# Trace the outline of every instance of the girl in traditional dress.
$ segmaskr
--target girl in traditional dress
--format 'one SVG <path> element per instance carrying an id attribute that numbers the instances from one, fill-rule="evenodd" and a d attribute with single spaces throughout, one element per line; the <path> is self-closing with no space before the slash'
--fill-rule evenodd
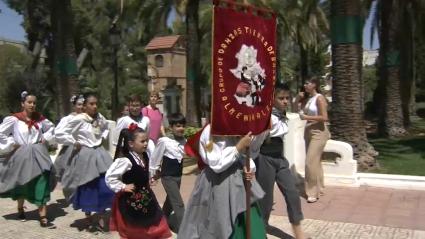
<path id="1" fill-rule="evenodd" d="M 67 160 L 62 179 L 63 192 L 67 200 L 72 203 L 75 210 L 81 209 L 85 213 L 87 226 L 90 231 L 94 229 L 103 230 L 105 225 L 101 225 L 100 221 L 106 209 L 111 208 L 112 202 L 113 192 L 107 187 L 104 179 L 106 171 L 112 163 L 112 156 L 102 147 L 102 140 L 106 138 L 108 134 L 108 124 L 104 116 L 97 112 L 97 97 L 93 94 L 84 94 L 83 113 L 77 115 L 72 118 L 61 131 L 56 133 L 56 139 L 58 143 L 74 147 L 73 151 Z M 99 213 L 101 217 L 94 217 L 91 213 Z"/>
<path id="2" fill-rule="evenodd" d="M 73 97 L 72 95 L 70 102 L 72 103 L 73 107 L 73 112 L 66 116 L 62 118 L 58 124 L 55 129 L 55 134 L 63 131 L 65 127 L 72 118 L 78 114 L 82 113 L 84 99 L 83 95 L 74 95 Z M 54 164 L 56 172 L 56 176 L 60 182 L 60 180 L 63 174 L 65 168 L 67 157 L 69 157 L 72 153 L 74 149 L 72 146 L 67 145 L 63 145 L 56 159 L 55 160 Z"/>
<path id="3" fill-rule="evenodd" d="M 211 136 L 209 124 L 202 131 L 198 144 L 199 146 L 199 154 L 202 160 L 198 165 L 206 165 L 197 179 L 186 209 L 177 238 L 186 239 L 213 239 L 217 238 L 224 239 L 242 239 L 246 237 L 245 218 L 246 205 L 245 190 L 243 179 L 244 175 L 246 180 L 250 180 L 252 184 L 251 191 L 251 232 L 252 238 L 258 239 L 262 239 L 266 238 L 265 228 L 261 216 L 259 208 L 255 202 L 264 197 L 264 192 L 254 178 L 255 166 L 254 162 L 249 163 L 252 168 L 248 169 L 244 166 L 246 149 L 253 143 L 251 133 L 249 133 L 242 138 L 226 136 L 223 137 Z"/>
<path id="4" fill-rule="evenodd" d="M 110 225 L 111 231 L 118 231 L 122 238 L 131 239 L 136 239 L 140 238 L 147 239 L 160 239 L 171 238 L 171 233 L 166 220 L 160 208 L 156 198 L 150 187 L 149 168 L 149 159 L 146 151 L 148 143 L 148 134 L 134 123 L 129 126 L 129 129 L 123 129 L 120 134 L 115 156 L 115 160 L 106 173 L 106 182 L 109 188 L 116 193 L 114 200 Z"/>
<path id="5" fill-rule="evenodd" d="M 40 226 L 51 228 L 55 226 L 46 218 L 46 204 L 50 199 L 50 192 L 51 186 L 50 176 L 53 165 L 46 146 L 46 142 L 53 139 L 53 135 L 54 125 L 42 115 L 36 111 L 36 96 L 25 91 L 21 95 L 21 104 L 23 111 L 5 118 L 3 122 L 0 126 L 0 153 L 4 155 L 0 164 L 0 197 L 9 197 L 18 202 L 18 218 L 22 221 L 26 220 L 24 209 L 24 200 L 39 206 Z"/>

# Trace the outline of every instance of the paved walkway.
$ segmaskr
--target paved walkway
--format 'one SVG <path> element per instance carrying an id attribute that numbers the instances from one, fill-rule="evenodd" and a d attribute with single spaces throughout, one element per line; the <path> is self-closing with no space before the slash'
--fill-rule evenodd
<path id="1" fill-rule="evenodd" d="M 368 187 L 352 188 L 330 187 L 325 190 L 326 195 L 315 204 L 308 204 L 303 200 L 303 208 L 306 219 L 302 222 L 305 230 L 312 238 L 335 239 L 356 238 L 361 239 L 365 238 L 382 239 L 425 239 L 425 191 L 398 190 Z M 50 216 L 54 218 L 57 229 L 44 229 L 39 227 L 37 219 L 37 211 L 33 205 L 27 204 L 28 218 L 27 222 L 16 221 L 16 203 L 9 199 L 0 199 L 0 239 L 18 238 L 23 239 L 43 238 L 54 239 L 59 238 L 63 239 L 74 238 L 106 238 L 110 239 L 119 238 L 116 233 L 96 234 L 78 230 L 82 225 L 83 213 L 75 211 L 65 206 L 62 194 L 59 188 L 54 191 L 48 207 Z M 274 210 L 271 219 L 272 227 L 269 231 L 269 238 L 291 238 L 291 228 L 286 216 L 285 204 L 280 193 L 276 189 Z M 185 202 L 189 198 L 196 176 L 192 175 L 184 175 L 181 190 Z M 160 184 L 159 184 L 153 188 L 161 204 L 166 196 Z"/>

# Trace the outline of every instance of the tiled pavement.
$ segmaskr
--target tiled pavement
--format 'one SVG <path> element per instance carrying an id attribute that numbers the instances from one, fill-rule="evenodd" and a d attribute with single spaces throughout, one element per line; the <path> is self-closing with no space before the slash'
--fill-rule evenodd
<path id="1" fill-rule="evenodd" d="M 361 239 L 365 238 L 388 239 L 425 239 L 425 191 L 398 190 L 368 187 L 353 188 L 337 187 L 330 187 L 325 190 L 326 195 L 315 204 L 308 204 L 303 200 L 303 209 L 306 218 L 303 222 L 304 229 L 312 238 L 335 239 Z M 27 203 L 28 218 L 27 222 L 16 221 L 16 203 L 9 199 L 0 199 L 0 238 L 4 239 L 15 238 L 23 239 L 44 238 L 48 239 L 87 238 L 111 239 L 120 238 L 115 234 L 108 233 L 95 235 L 78 229 L 84 216 L 83 214 L 63 205 L 63 197 L 60 189 L 55 189 L 52 200 L 49 205 L 49 213 L 54 219 L 57 229 L 41 229 L 38 224 L 36 207 Z M 270 222 L 273 227 L 269 231 L 269 238 L 290 238 L 291 230 L 286 215 L 285 205 L 281 194 L 276 189 L 274 211 Z M 186 202 L 192 190 L 196 175 L 184 175 L 181 192 Z M 160 183 L 154 189 L 160 202 L 164 201 L 165 195 Z"/>

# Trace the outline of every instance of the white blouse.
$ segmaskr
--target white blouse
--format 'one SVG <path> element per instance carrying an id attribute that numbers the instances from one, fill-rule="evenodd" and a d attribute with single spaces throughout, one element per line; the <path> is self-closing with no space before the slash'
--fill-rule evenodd
<path id="1" fill-rule="evenodd" d="M 250 153 L 252 158 L 257 158 L 260 152 L 260 149 L 267 137 L 280 137 L 283 139 L 284 135 L 288 133 L 289 129 L 286 121 L 281 120 L 276 116 L 272 114 L 271 117 L 271 128 L 258 135 L 254 137 L 253 142 L 254 142 L 250 148 Z"/>
<path id="2" fill-rule="evenodd" d="M 57 142 L 61 144 L 68 145 L 73 145 L 77 142 L 84 146 L 89 147 L 96 147 L 101 145 L 103 139 L 107 139 L 106 138 L 109 132 L 108 128 L 108 124 L 105 117 L 99 113 L 97 119 L 95 120 L 86 113 L 82 113 L 73 117 L 66 125 L 63 129 L 55 134 Z"/>
<path id="3" fill-rule="evenodd" d="M 105 180 L 106 184 L 110 189 L 116 193 L 124 189 L 126 185 L 126 184 L 122 182 L 122 176 L 128 171 L 132 168 L 132 164 L 130 160 L 125 157 L 121 157 L 123 158 L 118 158 L 114 160 L 114 161 L 107 171 L 105 175 Z M 134 152 L 130 152 L 130 153 L 133 157 L 138 165 L 145 166 L 139 156 L 135 153 Z"/>
<path id="4" fill-rule="evenodd" d="M 199 153 L 202 159 L 214 172 L 219 173 L 224 171 L 234 164 L 236 161 L 241 159 L 241 155 L 236 148 L 236 145 L 239 141 L 239 137 L 210 137 L 210 125 L 207 125 L 202 132 L 200 137 L 199 148 Z M 255 164 L 250 156 L 250 166 L 251 170 L 255 171 Z M 251 141 L 251 146 L 257 142 Z M 243 165 L 246 160 L 242 160 Z"/>
<path id="5" fill-rule="evenodd" d="M 149 129 L 150 121 L 148 117 L 141 117 L 140 121 L 135 121 L 134 119 L 129 116 L 125 116 L 118 119 L 117 122 L 114 132 L 115 132 L 115 138 L 113 141 L 113 145 L 117 146 L 117 143 L 121 130 L 125 128 L 128 128 L 131 123 L 135 123 L 149 135 Z M 146 150 L 149 157 L 151 157 L 151 156 L 155 149 L 155 145 L 153 141 L 149 139 L 148 144 L 147 150 Z"/>
<path id="6" fill-rule="evenodd" d="M 185 153 L 184 150 L 184 144 L 186 143 L 186 139 L 183 143 L 181 143 L 174 139 L 172 139 L 168 137 L 161 137 L 160 139 L 159 137 L 157 144 L 153 153 L 151 157 L 150 158 L 150 162 L 149 166 L 151 175 L 154 175 L 155 171 L 159 169 L 164 156 L 168 157 L 168 158 L 176 160 L 177 160 L 180 164 L 182 160 Z"/>
<path id="7" fill-rule="evenodd" d="M 150 121 L 148 117 L 141 117 L 139 121 L 134 120 L 134 119 L 129 116 L 123 116 L 117 120 L 117 123 L 115 129 L 115 134 L 117 138 L 116 137 L 115 141 L 115 145 L 118 139 L 118 137 L 122 129 L 127 128 L 131 123 L 135 123 L 139 126 L 138 127 L 142 129 L 148 133 L 149 131 L 149 129 Z"/>
<path id="8" fill-rule="evenodd" d="M 70 114 L 66 116 L 61 119 L 55 128 L 54 133 L 55 131 L 55 135 L 58 132 L 62 132 L 65 128 L 66 125 L 70 122 L 72 118 L 76 116 L 76 114 Z"/>
<path id="9" fill-rule="evenodd" d="M 7 116 L 4 120 L 0 127 L 0 154 L 6 154 L 12 151 L 15 144 L 22 145 L 26 145 L 40 143 L 43 139 L 51 143 L 55 140 L 53 135 L 54 129 L 54 124 L 47 119 L 45 119 L 34 124 L 37 125 L 38 129 L 34 126 L 29 129 L 27 124 L 14 116 Z"/>

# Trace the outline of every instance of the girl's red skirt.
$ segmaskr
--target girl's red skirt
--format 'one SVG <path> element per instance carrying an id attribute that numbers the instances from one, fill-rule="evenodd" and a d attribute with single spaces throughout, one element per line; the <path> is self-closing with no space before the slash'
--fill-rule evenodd
<path id="1" fill-rule="evenodd" d="M 112 208 L 110 223 L 110 231 L 117 231 L 122 238 L 127 239 L 166 239 L 171 238 L 172 235 L 166 220 L 163 215 L 157 223 L 147 227 L 143 227 L 139 226 L 131 225 L 125 222 L 119 210 L 118 203 L 118 199 L 122 193 L 120 192 L 115 195 L 113 203 Z"/>

